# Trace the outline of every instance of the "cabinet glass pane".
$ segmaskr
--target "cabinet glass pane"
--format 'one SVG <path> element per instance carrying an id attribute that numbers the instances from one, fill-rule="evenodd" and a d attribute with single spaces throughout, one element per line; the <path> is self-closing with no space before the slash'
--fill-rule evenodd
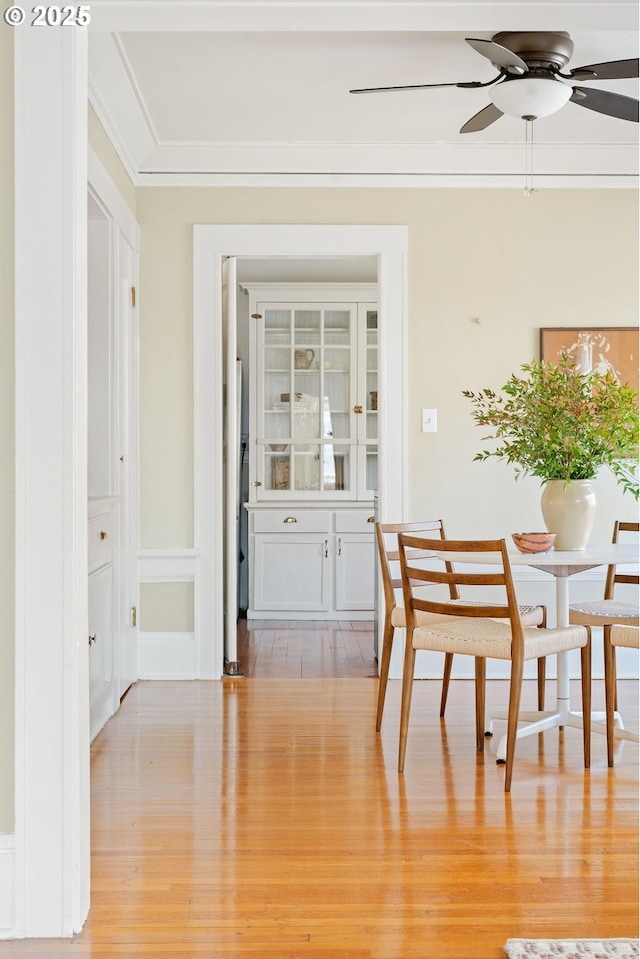
<path id="1" fill-rule="evenodd" d="M 267 445 L 264 452 L 265 465 L 264 486 L 265 490 L 272 491 L 287 491 L 291 489 L 290 482 L 291 475 L 290 464 L 290 456 L 273 449 L 273 446 Z"/>
<path id="2" fill-rule="evenodd" d="M 365 489 L 373 493 L 377 488 L 378 484 L 377 480 L 378 474 L 378 450 L 377 446 L 369 445 L 366 447 L 365 478 Z"/>
<path id="3" fill-rule="evenodd" d="M 296 309 L 294 312 L 294 343 L 297 345 L 309 344 L 313 346 L 320 343 L 322 314 L 320 310 L 304 310 Z"/>
<path id="4" fill-rule="evenodd" d="M 333 487 L 329 486 L 327 488 L 339 491 L 351 489 L 351 460 L 353 447 L 344 445 L 335 445 L 330 447 L 333 466 L 335 473 L 335 484 Z"/>
<path id="5" fill-rule="evenodd" d="M 279 310 L 269 309 L 264 311 L 265 333 L 265 343 L 291 343 L 291 335 L 292 311 L 285 309 Z"/>
<path id="6" fill-rule="evenodd" d="M 293 444 L 291 457 L 274 457 L 270 489 L 328 492 L 341 491 L 348 489 L 350 470 L 350 446 L 339 446 L 329 443 L 316 444 Z"/>
<path id="7" fill-rule="evenodd" d="M 378 315 L 377 310 L 367 310 L 366 315 L 366 327 L 367 345 L 374 345 L 377 343 L 378 321 Z"/>

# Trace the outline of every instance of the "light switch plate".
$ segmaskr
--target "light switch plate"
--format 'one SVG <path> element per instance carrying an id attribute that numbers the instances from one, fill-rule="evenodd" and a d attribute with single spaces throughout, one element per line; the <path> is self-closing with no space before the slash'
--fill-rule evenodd
<path id="1" fill-rule="evenodd" d="M 422 409 L 422 432 L 437 432 L 437 409 Z"/>

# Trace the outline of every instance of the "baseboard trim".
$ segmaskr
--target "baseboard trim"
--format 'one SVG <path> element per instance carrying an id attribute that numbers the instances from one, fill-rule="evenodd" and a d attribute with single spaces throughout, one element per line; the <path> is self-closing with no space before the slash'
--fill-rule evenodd
<path id="1" fill-rule="evenodd" d="M 15 939 L 15 834 L 0 834 L 0 939 Z"/>

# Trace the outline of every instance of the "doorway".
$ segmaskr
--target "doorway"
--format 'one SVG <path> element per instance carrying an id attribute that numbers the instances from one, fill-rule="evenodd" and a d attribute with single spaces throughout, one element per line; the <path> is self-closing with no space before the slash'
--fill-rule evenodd
<path id="1" fill-rule="evenodd" d="M 377 284 L 377 256 L 328 257 L 321 258 L 303 257 L 285 257 L 237 258 L 235 276 L 240 291 L 236 297 L 236 336 L 237 356 L 241 363 L 242 375 L 241 421 L 239 425 L 240 447 L 240 524 L 238 578 L 238 613 L 243 617 L 249 606 L 249 580 L 251 556 L 248 531 L 248 512 L 241 506 L 250 500 L 250 474 L 249 465 L 253 441 L 250 412 L 251 386 L 254 380 L 251 356 L 250 334 L 251 326 L 249 299 L 246 287 L 255 284 L 313 284 L 315 289 L 317 285 L 336 283 L 345 284 Z"/>
<path id="2" fill-rule="evenodd" d="M 195 541 L 199 562 L 196 584 L 196 647 L 199 678 L 221 678 L 224 665 L 224 617 L 227 603 L 225 590 L 224 481 L 224 395 L 223 384 L 227 381 L 224 365 L 226 334 L 223 306 L 222 263 L 227 258 L 281 260 L 304 258 L 312 259 L 362 257 L 375 259 L 378 282 L 380 317 L 379 344 L 380 356 L 379 385 L 383 415 L 380 422 L 379 495 L 379 515 L 405 516 L 406 503 L 406 420 L 404 390 L 406 355 L 406 276 L 407 228 L 398 226 L 232 226 L 194 226 L 194 243 L 195 519 Z"/>

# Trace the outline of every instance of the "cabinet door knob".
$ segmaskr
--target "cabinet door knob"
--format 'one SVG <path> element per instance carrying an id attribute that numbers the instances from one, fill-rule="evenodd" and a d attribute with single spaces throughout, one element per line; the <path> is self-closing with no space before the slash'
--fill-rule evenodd
<path id="1" fill-rule="evenodd" d="M 297 523 L 297 518 L 293 516 L 287 516 L 282 522 L 286 524 Z"/>
<path id="2" fill-rule="evenodd" d="M 261 481 L 253 481 L 252 485 L 255 487 L 259 487 L 263 485 L 262 484 Z"/>
<path id="3" fill-rule="evenodd" d="M 354 413 L 358 414 L 362 414 L 363 413 L 363 409 L 362 405 L 355 405 L 353 409 Z"/>
<path id="4" fill-rule="evenodd" d="M 89 647 L 97 642 L 97 634 L 93 634 L 95 635 L 89 635 L 88 639 Z"/>
<path id="5" fill-rule="evenodd" d="M 367 518 L 367 523 L 374 523 L 375 521 L 375 516 L 371 516 Z"/>
<path id="6" fill-rule="evenodd" d="M 101 540 L 105 540 L 108 538 L 108 534 L 105 530 L 101 530 L 100 533 L 100 538 Z"/>

